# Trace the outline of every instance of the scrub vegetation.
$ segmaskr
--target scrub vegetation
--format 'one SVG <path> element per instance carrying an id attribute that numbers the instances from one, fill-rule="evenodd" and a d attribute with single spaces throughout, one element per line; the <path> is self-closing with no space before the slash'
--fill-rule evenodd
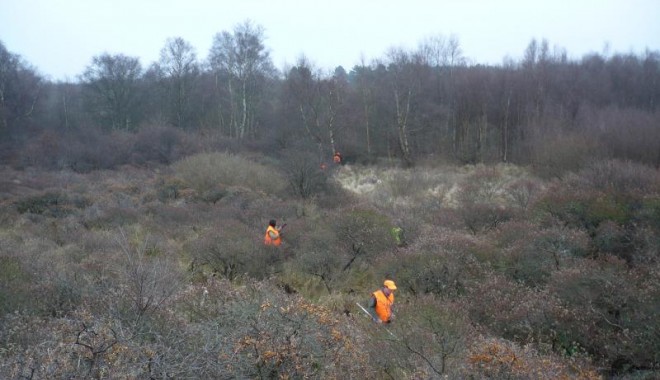
<path id="1" fill-rule="evenodd" d="M 660 377 L 660 118 L 660 55 L 590 55 L 577 62 L 550 53 L 546 42 L 531 42 L 523 61 L 493 68 L 465 63 L 455 40 L 434 39 L 413 53 L 395 49 L 375 63 L 323 75 L 303 59 L 280 75 L 275 72 L 264 49 L 262 30 L 248 23 L 216 36 L 208 65 L 200 66 L 189 45 L 180 39 L 168 40 L 163 61 L 143 71 L 136 60 L 122 55 L 97 56 L 77 83 L 50 83 L 0 44 L 0 322 L 0 377 L 10 379 L 384 379 L 651 379 Z M 387 277 L 397 282 L 394 323 L 376 326 L 359 308 Z M 264 246 L 263 237 L 270 218 L 285 226 L 280 247 Z M 331 161 L 335 151 L 342 151 L 343 163 Z M 256 53 L 240 57 L 241 47 Z"/>
<path id="2" fill-rule="evenodd" d="M 132 167 L 95 173 L 49 172 L 4 170 L 1 239 L 2 316 L 0 369 L 11 378 L 32 377 L 153 378 L 281 377 L 442 378 L 600 378 L 609 373 L 637 373 L 636 378 L 653 378 L 659 350 L 657 308 L 660 303 L 660 277 L 658 272 L 660 175 L 657 169 L 622 161 L 602 161 L 560 180 L 541 180 L 517 166 L 448 166 L 410 169 L 380 168 L 378 183 L 367 191 L 356 191 L 355 181 L 368 181 L 376 168 L 356 165 L 339 167 L 312 200 L 289 193 L 271 194 L 254 187 L 251 176 L 219 175 L 217 185 L 221 194 L 211 200 L 199 195 L 196 171 L 209 171 L 204 165 L 190 165 L 201 157 L 192 156 L 156 170 Z M 396 339 L 365 317 L 354 302 L 364 303 L 386 276 L 397 280 L 396 321 L 388 327 Z M 272 214 L 287 223 L 281 248 L 265 247 L 262 242 L 264 227 Z M 266 169 L 272 176 L 286 176 L 279 165 L 258 163 L 241 156 L 222 155 L 245 174 Z M 395 195 L 391 189 L 404 180 L 409 191 Z M 400 241 L 391 234 L 394 226 L 403 229 Z M 59 188 L 66 196 L 52 194 L 51 188 Z"/>

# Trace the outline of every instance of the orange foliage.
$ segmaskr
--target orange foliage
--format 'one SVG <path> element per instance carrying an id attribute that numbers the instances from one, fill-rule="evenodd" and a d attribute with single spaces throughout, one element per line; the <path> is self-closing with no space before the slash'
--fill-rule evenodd
<path id="1" fill-rule="evenodd" d="M 584 380 L 597 380 L 603 378 L 587 363 L 573 362 L 569 365 L 552 356 L 541 355 L 530 348 L 518 346 L 505 340 L 487 339 L 482 338 L 472 349 L 467 360 L 473 371 L 479 372 L 490 377 L 506 374 L 515 377 L 526 377 L 531 376 L 538 379 L 569 380 L 577 379 Z"/>

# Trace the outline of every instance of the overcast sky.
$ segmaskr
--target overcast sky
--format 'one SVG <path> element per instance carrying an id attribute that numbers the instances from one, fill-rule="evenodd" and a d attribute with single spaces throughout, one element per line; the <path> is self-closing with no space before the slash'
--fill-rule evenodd
<path id="1" fill-rule="evenodd" d="M 139 57 L 144 69 L 157 60 L 167 38 L 180 37 L 193 45 L 200 61 L 206 58 L 215 34 L 224 31 L 233 31 L 234 27 L 248 19 L 265 29 L 265 43 L 276 66 L 280 69 L 295 62 L 303 54 L 319 68 L 330 70 L 341 64 L 348 71 L 357 64 L 383 58 L 389 48 L 398 46 L 412 52 L 424 38 L 456 35 L 466 58 L 475 63 L 501 64 L 506 56 L 519 61 L 529 41 L 547 39 L 551 48 L 564 48 L 572 60 L 589 53 L 604 53 L 607 44 L 610 52 L 642 54 L 646 49 L 660 51 L 660 0 L 379 0 L 111 0 L 0 0 L 0 40 L 10 52 L 18 54 L 42 74 L 54 80 L 75 80 L 91 62 L 93 57 L 105 53 Z"/>

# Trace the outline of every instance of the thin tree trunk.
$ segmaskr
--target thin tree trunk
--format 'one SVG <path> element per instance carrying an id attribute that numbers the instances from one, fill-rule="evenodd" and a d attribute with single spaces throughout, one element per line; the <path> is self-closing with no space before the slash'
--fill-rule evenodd
<path id="1" fill-rule="evenodd" d="M 396 89 L 394 93 L 395 97 L 397 117 L 398 134 L 399 144 L 403 155 L 403 159 L 406 165 L 412 165 L 412 161 L 407 133 L 407 121 L 410 109 L 410 105 L 411 91 L 409 90 L 406 98 L 405 111 L 401 104 L 401 100 L 399 94 Z"/>
<path id="2" fill-rule="evenodd" d="M 67 131 L 69 128 L 68 115 L 68 111 L 66 97 L 66 91 L 64 91 L 62 97 L 63 102 L 64 122 L 64 126 Z"/>
<path id="3" fill-rule="evenodd" d="M 243 81 L 242 86 L 242 116 L 238 136 L 240 140 L 244 137 L 247 124 L 248 113 L 247 94 L 246 81 Z"/>
<path id="4" fill-rule="evenodd" d="M 509 94 L 506 105 L 505 112 L 505 116 L 504 123 L 502 127 L 502 142 L 501 140 L 502 146 L 502 151 L 501 158 L 502 162 L 506 163 L 508 159 L 508 127 L 509 121 L 510 99 L 511 95 Z"/>
<path id="5" fill-rule="evenodd" d="M 368 112 L 368 107 L 365 103 L 365 116 L 366 120 L 365 121 L 366 135 L 366 139 L 367 155 L 371 155 L 370 133 L 370 120 Z"/>

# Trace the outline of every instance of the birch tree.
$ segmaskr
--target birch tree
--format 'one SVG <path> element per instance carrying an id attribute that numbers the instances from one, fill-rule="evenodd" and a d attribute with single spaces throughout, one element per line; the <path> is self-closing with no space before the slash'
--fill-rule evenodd
<path id="1" fill-rule="evenodd" d="M 235 27 L 233 33 L 225 31 L 217 34 L 214 38 L 209 57 L 211 67 L 216 73 L 216 78 L 223 78 L 230 98 L 229 115 L 229 136 L 241 139 L 250 134 L 256 134 L 255 126 L 257 118 L 257 107 L 266 79 L 274 76 L 275 70 L 271 60 L 270 55 L 264 44 L 264 29 L 260 26 L 255 26 L 249 20 Z"/>
<path id="2" fill-rule="evenodd" d="M 400 49 L 391 49 L 388 53 L 389 64 L 388 67 L 388 73 L 390 88 L 392 92 L 394 102 L 396 131 L 398 146 L 401 154 L 401 158 L 406 165 L 411 166 L 414 164 L 413 159 L 413 154 L 410 141 L 411 125 L 411 117 L 414 105 L 414 99 L 418 94 L 420 87 L 419 79 L 415 72 L 414 57 L 410 54 Z"/>
<path id="3" fill-rule="evenodd" d="M 337 151 L 336 140 L 338 127 L 336 123 L 340 107 L 346 91 L 339 78 L 335 77 L 324 78 L 320 71 L 315 69 L 309 61 L 304 57 L 298 60 L 297 66 L 290 70 L 286 78 L 288 92 L 295 102 L 300 115 L 305 132 L 318 146 L 322 161 L 323 159 L 325 147 L 329 147 L 330 153 L 329 157 Z"/>
<path id="4" fill-rule="evenodd" d="M 165 85 L 171 122 L 176 126 L 183 128 L 189 125 L 191 121 L 191 95 L 199 75 L 199 67 L 195 50 L 192 45 L 181 38 L 169 38 L 160 53 L 159 68 L 159 72 L 161 75 L 161 82 Z"/>

